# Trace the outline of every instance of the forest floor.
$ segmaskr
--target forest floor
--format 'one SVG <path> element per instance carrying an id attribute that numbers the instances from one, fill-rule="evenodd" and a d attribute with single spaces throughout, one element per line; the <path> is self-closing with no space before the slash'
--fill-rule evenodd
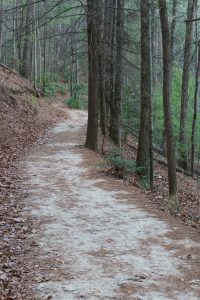
<path id="1" fill-rule="evenodd" d="M 24 246 L 23 261 L 27 269 L 26 281 L 32 283 L 33 287 L 22 299 L 49 299 L 62 300 L 85 299 L 89 300 L 102 299 L 124 300 L 139 299 L 178 299 L 185 300 L 200 299 L 200 250 L 199 233 L 193 229 L 183 225 L 180 221 L 156 208 L 137 187 L 124 185 L 123 181 L 107 176 L 102 171 L 102 157 L 88 150 L 83 147 L 86 129 L 87 114 L 83 111 L 73 110 L 67 110 L 65 118 L 57 123 L 50 131 L 47 142 L 42 146 L 35 147 L 20 163 L 23 170 L 23 189 L 28 192 L 21 202 L 22 209 L 18 222 L 23 229 L 28 222 L 32 225 Z M 56 108 L 66 111 L 66 107 L 56 104 Z"/>

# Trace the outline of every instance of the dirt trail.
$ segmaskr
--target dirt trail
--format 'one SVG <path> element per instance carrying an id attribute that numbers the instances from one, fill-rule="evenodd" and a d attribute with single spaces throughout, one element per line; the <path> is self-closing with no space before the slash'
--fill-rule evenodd
<path id="1" fill-rule="evenodd" d="M 36 275 L 38 284 L 36 286 L 37 294 L 36 299 L 47 299 L 64 300 L 85 299 L 89 300 L 104 299 L 122 300 L 137 299 L 179 299 L 183 300 L 200 299 L 200 246 L 198 233 L 180 224 L 172 218 L 163 216 L 153 210 L 136 188 L 124 186 L 122 182 L 105 176 L 98 172 L 96 164 L 100 159 L 97 155 L 82 147 L 85 135 L 86 112 L 72 110 L 68 112 L 70 117 L 55 126 L 51 131 L 49 141 L 45 146 L 30 153 L 24 162 L 26 175 L 25 186 L 29 191 L 29 195 L 25 201 L 24 215 L 31 213 L 31 215 L 39 225 L 39 230 L 34 232 L 31 237 L 40 248 L 41 257 L 35 257 L 34 271 Z"/>

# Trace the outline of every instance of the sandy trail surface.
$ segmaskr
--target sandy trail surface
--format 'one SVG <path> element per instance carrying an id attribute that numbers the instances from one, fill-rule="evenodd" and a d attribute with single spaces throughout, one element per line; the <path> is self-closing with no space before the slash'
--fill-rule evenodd
<path id="1" fill-rule="evenodd" d="M 38 226 L 30 238 L 40 250 L 40 255 L 33 257 L 34 261 L 33 268 L 37 283 L 35 287 L 36 299 L 46 299 L 65 300 L 84 299 L 88 300 L 105 299 L 127 300 L 132 299 L 178 299 L 183 300 L 200 299 L 200 246 L 198 233 L 191 229 L 181 224 L 175 219 L 155 210 L 136 187 L 126 187 L 122 181 L 107 177 L 98 171 L 98 163 L 101 159 L 98 155 L 86 149 L 82 146 L 84 142 L 87 116 L 86 112 L 73 110 L 68 112 L 68 117 L 51 129 L 49 140 L 46 145 L 34 150 L 26 158 L 24 163 L 25 185 L 29 192 L 24 204 L 24 214 L 30 214 Z"/>

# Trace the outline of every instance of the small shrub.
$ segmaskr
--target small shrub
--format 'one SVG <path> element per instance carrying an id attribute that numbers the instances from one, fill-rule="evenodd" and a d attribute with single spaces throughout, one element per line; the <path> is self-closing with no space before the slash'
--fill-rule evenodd
<path id="1" fill-rule="evenodd" d="M 70 98 L 65 100 L 64 103 L 70 107 L 70 108 L 79 109 L 87 109 L 88 105 L 87 97 L 88 95 L 88 91 L 87 84 L 84 82 L 82 82 L 76 86 L 74 86 L 74 96 Z"/>
<path id="2" fill-rule="evenodd" d="M 135 170 L 136 174 L 139 174 L 137 175 L 142 176 L 144 173 L 144 167 L 142 167 L 136 166 Z"/>
<path id="3" fill-rule="evenodd" d="M 144 188 L 145 189 L 149 189 L 150 187 L 149 183 L 148 182 L 146 177 L 145 176 L 141 176 L 143 177 L 140 177 L 139 183 L 140 181 L 140 186 Z"/>
<path id="4" fill-rule="evenodd" d="M 59 82 L 60 79 L 57 74 L 53 75 L 50 74 L 46 73 L 48 74 L 43 74 L 42 78 L 38 81 L 38 85 L 42 84 L 41 83 L 41 82 L 45 85 L 40 87 L 43 88 L 44 92 L 46 95 L 51 97 L 57 95 L 55 94 L 59 92 L 63 95 L 66 94 L 67 88 L 66 86 Z"/>
<path id="5" fill-rule="evenodd" d="M 80 109 L 82 108 L 81 105 L 80 101 L 78 99 L 72 98 L 68 98 L 70 99 L 67 99 L 63 102 L 71 108 L 74 109 Z"/>
<path id="6" fill-rule="evenodd" d="M 107 161 L 118 170 L 121 170 L 126 172 L 133 173 L 135 172 L 135 161 L 130 159 L 125 159 L 120 156 L 121 155 L 114 156 L 116 155 L 110 155 L 107 157 Z"/>
<path id="7" fill-rule="evenodd" d="M 38 100 L 35 96 L 31 96 L 27 98 L 28 101 L 32 108 L 36 110 L 38 107 Z"/>
<path id="8" fill-rule="evenodd" d="M 170 197 L 169 198 L 169 207 L 171 212 L 174 213 L 172 212 L 178 213 L 180 209 L 180 203 L 178 198 L 179 197 L 175 195 Z"/>

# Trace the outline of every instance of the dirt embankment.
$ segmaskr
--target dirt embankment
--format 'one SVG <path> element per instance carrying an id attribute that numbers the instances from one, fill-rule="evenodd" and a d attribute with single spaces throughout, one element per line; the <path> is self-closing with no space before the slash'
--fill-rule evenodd
<path id="1" fill-rule="evenodd" d="M 22 284 L 26 282 L 26 267 L 23 261 L 24 251 L 26 251 L 26 247 L 22 247 L 24 243 L 29 247 L 27 240 L 31 228 L 30 224 L 21 220 L 18 216 L 21 206 L 22 191 L 19 189 L 20 175 L 23 170 L 18 169 L 18 161 L 31 145 L 41 143 L 47 128 L 51 126 L 57 118 L 56 114 L 47 100 L 47 99 L 38 98 L 35 90 L 31 83 L 20 76 L 14 71 L 0 64 L 0 299 L 27 299 L 23 294 Z"/>

